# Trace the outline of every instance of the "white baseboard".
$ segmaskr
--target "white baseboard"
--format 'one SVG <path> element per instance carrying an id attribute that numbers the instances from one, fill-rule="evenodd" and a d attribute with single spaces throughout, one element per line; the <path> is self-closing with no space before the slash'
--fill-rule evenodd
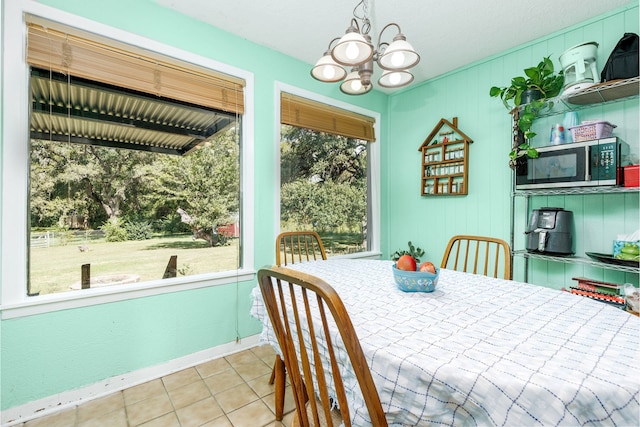
<path id="1" fill-rule="evenodd" d="M 259 345 L 259 335 L 254 335 L 240 340 L 214 347 L 160 364 L 124 374 L 112 377 L 85 387 L 67 391 L 2 411 L 0 422 L 2 427 L 8 427 L 63 410 L 85 402 L 99 398 L 115 392 L 141 384 L 196 365 Z"/>

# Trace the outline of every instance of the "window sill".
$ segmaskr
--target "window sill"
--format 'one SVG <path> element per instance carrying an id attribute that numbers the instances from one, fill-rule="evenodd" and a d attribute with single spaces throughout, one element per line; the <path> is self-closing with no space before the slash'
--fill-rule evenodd
<path id="1" fill-rule="evenodd" d="M 136 284 L 118 286 L 65 292 L 56 294 L 29 297 L 23 301 L 5 304 L 0 307 L 0 319 L 4 320 L 52 312 L 62 310 L 84 307 L 158 295 L 175 292 L 255 280 L 255 270 L 239 270 L 234 272 L 216 273 L 170 279 L 164 279 Z"/>

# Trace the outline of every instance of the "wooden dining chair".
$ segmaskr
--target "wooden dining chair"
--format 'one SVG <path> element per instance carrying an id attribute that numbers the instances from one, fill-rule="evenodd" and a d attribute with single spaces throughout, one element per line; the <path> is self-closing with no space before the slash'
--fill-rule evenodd
<path id="1" fill-rule="evenodd" d="M 326 252 L 321 238 L 317 232 L 311 231 L 292 231 L 280 233 L 276 239 L 276 266 L 292 264 L 299 262 L 327 259 Z M 284 364 L 280 356 L 276 356 L 269 384 L 274 384 L 277 376 L 279 381 L 275 385 L 275 407 L 277 420 L 282 420 L 284 405 L 284 393 L 286 377 Z M 282 375 L 278 377 L 276 372 L 282 372 Z"/>
<path id="2" fill-rule="evenodd" d="M 368 410 L 371 424 L 376 427 L 388 426 L 372 376 L 350 318 L 340 297 L 328 283 L 317 277 L 283 267 L 275 266 L 270 268 L 263 268 L 258 271 L 258 279 L 266 310 L 282 353 L 291 384 L 296 408 L 292 426 L 317 427 L 324 425 L 338 427 L 344 422 L 345 427 L 351 426 L 351 414 L 346 395 L 342 373 L 338 365 L 335 346 L 341 346 L 348 356 L 349 370 L 354 374 Z M 328 384 L 333 384 L 333 390 L 329 390 Z M 337 333 L 329 328 L 337 328 Z M 333 409 L 337 404 L 338 411 Z"/>
<path id="3" fill-rule="evenodd" d="M 327 258 L 324 246 L 321 238 L 318 233 L 311 231 L 292 231 L 290 232 L 284 232 L 279 234 L 276 240 L 276 265 L 285 265 L 292 264 L 299 262 L 317 260 L 326 260 Z"/>
<path id="4" fill-rule="evenodd" d="M 441 264 L 441 268 L 444 268 L 484 275 L 497 278 L 500 272 L 502 272 L 502 278 L 511 280 L 511 253 L 509 245 L 503 240 L 491 237 L 466 235 L 456 235 L 451 238 L 445 251 Z"/>

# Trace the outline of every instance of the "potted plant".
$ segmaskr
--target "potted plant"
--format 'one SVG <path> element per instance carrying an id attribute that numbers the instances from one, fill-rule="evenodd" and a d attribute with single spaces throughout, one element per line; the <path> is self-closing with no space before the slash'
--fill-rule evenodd
<path id="1" fill-rule="evenodd" d="M 416 263 L 420 263 L 420 258 L 426 253 L 419 247 L 415 247 L 410 240 L 408 246 L 409 250 L 401 249 L 398 250 L 391 255 L 392 261 L 397 261 L 401 256 L 406 255 L 410 255 L 415 259 Z"/>
<path id="2" fill-rule="evenodd" d="M 514 144 L 510 153 L 510 166 L 514 167 L 518 158 L 526 155 L 534 158 L 538 156 L 538 151 L 530 146 L 529 141 L 536 135 L 531 129 L 533 122 L 543 108 L 552 106 L 547 100 L 556 96 L 560 93 L 564 83 L 563 70 L 556 74 L 553 63 L 549 57 L 544 57 L 537 66 L 524 69 L 526 77 L 520 76 L 512 78 L 510 87 L 491 87 L 490 92 L 490 97 L 500 97 L 505 106 L 517 123 L 517 130 L 523 133 L 521 137 L 514 139 Z"/>

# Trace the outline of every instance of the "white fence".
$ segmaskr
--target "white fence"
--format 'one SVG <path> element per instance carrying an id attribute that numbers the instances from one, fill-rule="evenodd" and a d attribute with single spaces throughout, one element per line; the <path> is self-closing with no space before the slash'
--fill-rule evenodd
<path id="1" fill-rule="evenodd" d="M 30 248 L 47 248 L 53 246 L 62 246 L 70 244 L 74 244 L 85 243 L 94 240 L 104 238 L 104 231 L 100 230 L 88 230 L 84 231 L 70 231 L 56 232 L 50 231 L 31 233 L 30 242 Z"/>

